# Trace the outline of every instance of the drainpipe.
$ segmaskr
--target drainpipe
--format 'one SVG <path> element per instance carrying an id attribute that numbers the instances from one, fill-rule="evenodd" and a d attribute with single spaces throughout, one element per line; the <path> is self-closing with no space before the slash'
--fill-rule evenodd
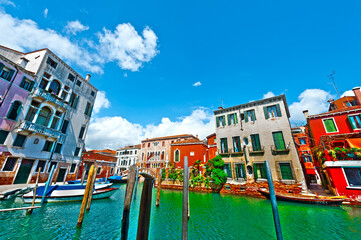
<path id="1" fill-rule="evenodd" d="M 13 83 L 16 78 L 18 74 L 19 70 L 17 66 L 15 66 L 16 70 L 15 76 L 13 78 L 11 82 L 10 80 L 10 84 L 6 92 L 5 93 L 3 98 L 1 102 L 0 103 L 0 107 L 2 106 L 9 92 L 11 87 L 12 87 Z"/>

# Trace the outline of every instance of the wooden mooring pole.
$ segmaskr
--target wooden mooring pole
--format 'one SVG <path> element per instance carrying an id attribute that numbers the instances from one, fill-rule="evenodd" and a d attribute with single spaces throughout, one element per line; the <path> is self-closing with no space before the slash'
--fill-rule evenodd
<path id="1" fill-rule="evenodd" d="M 39 168 L 37 176 L 36 183 L 34 189 L 33 198 L 31 207 L 34 207 L 34 204 L 35 202 L 37 189 L 40 176 L 41 169 Z M 27 210 L 27 214 L 31 214 L 33 210 L 33 208 L 31 208 Z"/>
<path id="2" fill-rule="evenodd" d="M 157 182 L 157 195 L 156 202 L 156 206 L 159 207 L 160 196 L 161 184 L 161 179 L 162 169 L 159 169 L 158 167 L 157 172 L 158 177 Z"/>
<path id="3" fill-rule="evenodd" d="M 188 200 L 189 202 L 189 173 L 188 162 L 188 158 L 186 155 L 184 158 L 183 177 L 183 198 L 182 217 L 182 240 L 187 240 L 188 224 L 189 205 Z"/>
<path id="4" fill-rule="evenodd" d="M 146 176 L 144 181 L 141 199 L 139 214 L 138 223 L 137 236 L 136 240 L 147 240 L 149 235 L 150 215 L 151 209 L 152 191 L 153 179 L 152 177 L 148 177 Z"/>
<path id="5" fill-rule="evenodd" d="M 80 227 L 82 224 L 84 216 L 84 214 L 87 202 L 89 194 L 89 191 L 91 191 L 94 189 L 90 189 L 91 181 L 93 177 L 94 171 L 94 165 L 92 165 L 90 169 L 89 173 L 85 190 L 82 202 L 81 207 L 77 224 L 77 227 Z"/>
<path id="6" fill-rule="evenodd" d="M 93 176 L 91 180 L 89 195 L 88 197 L 86 210 L 89 211 L 91 206 L 93 192 L 94 190 L 94 186 L 96 179 L 98 167 L 96 166 L 94 170 Z"/>
<path id="7" fill-rule="evenodd" d="M 83 185 L 86 172 L 85 166 L 84 168 L 83 166 L 83 171 L 81 181 L 81 185 Z"/>
<path id="8" fill-rule="evenodd" d="M 138 183 L 139 173 L 139 167 L 137 167 L 136 170 L 136 178 L 135 183 L 134 196 L 134 200 L 136 200 L 137 190 Z"/>
<path id="9" fill-rule="evenodd" d="M 69 174 L 70 170 L 70 166 L 68 166 L 66 174 L 64 177 L 63 182 L 63 184 L 65 184 L 67 179 L 67 175 Z"/>
<path id="10" fill-rule="evenodd" d="M 43 195 L 41 202 L 40 206 L 41 204 L 42 206 L 47 195 L 47 191 L 50 184 L 51 185 L 52 180 L 55 167 L 55 165 L 53 165 L 51 169 L 51 171 L 49 175 L 48 180 L 45 185 L 45 187 Z"/>
<path id="11" fill-rule="evenodd" d="M 274 187 L 272 175 L 269 163 L 266 159 L 265 164 L 266 168 L 267 178 L 269 189 L 271 203 L 272 207 L 273 215 L 276 231 L 277 238 L 278 240 L 282 240 L 283 239 L 280 221 L 278 209 L 277 204 Z"/>
<path id="12" fill-rule="evenodd" d="M 126 191 L 125 195 L 123 212 L 122 219 L 121 238 L 122 240 L 126 240 L 128 237 L 129 223 L 130 207 L 131 205 L 134 188 L 135 183 L 137 175 L 136 165 L 132 165 L 131 167 L 130 165 L 127 181 Z"/>

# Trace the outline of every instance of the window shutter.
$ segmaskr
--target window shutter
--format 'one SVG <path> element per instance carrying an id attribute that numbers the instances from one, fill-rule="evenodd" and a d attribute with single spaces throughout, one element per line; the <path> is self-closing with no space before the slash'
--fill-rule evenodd
<path id="1" fill-rule="evenodd" d="M 246 110 L 244 113 L 245 122 L 248 122 L 248 115 Z"/>
<path id="2" fill-rule="evenodd" d="M 265 116 L 265 119 L 269 119 L 269 115 L 267 107 L 263 107 L 264 112 Z"/>
<path id="3" fill-rule="evenodd" d="M 223 126 L 225 126 L 226 125 L 225 120 L 225 116 L 223 116 L 222 121 Z"/>
<path id="4" fill-rule="evenodd" d="M 20 87 L 23 88 L 24 88 L 26 77 L 23 77 L 22 82 L 21 80 Z"/>
<path id="5" fill-rule="evenodd" d="M 234 115 L 235 124 L 238 124 L 237 114 L 235 112 Z"/>
<path id="6" fill-rule="evenodd" d="M 282 117 L 281 108 L 280 110 L 280 105 L 278 104 L 276 104 L 277 117 Z"/>
<path id="7" fill-rule="evenodd" d="M 93 110 L 93 106 L 91 106 L 89 112 L 88 116 L 91 117 L 92 112 Z"/>
<path id="8" fill-rule="evenodd" d="M 217 128 L 220 127 L 219 121 L 219 117 L 216 117 L 216 124 Z"/>
<path id="9" fill-rule="evenodd" d="M 1 72 L 4 66 L 4 64 L 0 63 L 0 72 Z"/>
<path id="10" fill-rule="evenodd" d="M 261 172 L 262 172 L 262 176 L 267 179 L 268 179 L 267 176 L 266 164 L 264 163 L 262 163 Z"/>
<path id="11" fill-rule="evenodd" d="M 11 69 L 10 71 L 7 79 L 10 81 L 14 73 L 14 70 Z"/>
<path id="12" fill-rule="evenodd" d="M 231 114 L 228 114 L 227 117 L 228 121 L 228 125 L 231 125 Z"/>
<path id="13" fill-rule="evenodd" d="M 29 88 L 29 92 L 31 92 L 34 86 L 35 82 L 33 80 L 30 84 Z"/>
<path id="14" fill-rule="evenodd" d="M 253 115 L 255 121 L 256 119 L 255 110 L 251 110 L 253 111 Z"/>
<path id="15" fill-rule="evenodd" d="M 245 168 L 244 164 L 241 164 L 242 174 L 243 177 L 246 181 L 246 175 Z"/>
<path id="16" fill-rule="evenodd" d="M 256 181 L 258 178 L 257 170 L 257 166 L 254 162 L 253 166 L 254 178 Z"/>
<path id="17" fill-rule="evenodd" d="M 76 109 L 77 107 L 77 105 L 79 100 L 79 96 L 77 96 L 75 100 L 73 108 Z"/>
<path id="18" fill-rule="evenodd" d="M 228 153 L 228 147 L 227 138 L 224 138 L 225 150 L 226 153 Z"/>
<path id="19" fill-rule="evenodd" d="M 356 128 L 356 125 L 352 118 L 353 117 L 347 116 L 350 124 L 353 130 L 354 129 Z"/>

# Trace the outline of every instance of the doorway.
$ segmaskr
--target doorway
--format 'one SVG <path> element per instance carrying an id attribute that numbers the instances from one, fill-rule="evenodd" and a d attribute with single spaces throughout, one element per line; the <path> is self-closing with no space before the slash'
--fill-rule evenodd
<path id="1" fill-rule="evenodd" d="M 26 184 L 28 180 L 30 174 L 34 161 L 35 160 L 26 159 L 22 159 L 22 161 L 19 169 L 17 175 L 13 184 Z"/>
<path id="2" fill-rule="evenodd" d="M 57 177 L 56 182 L 63 182 L 66 174 L 67 168 L 59 168 L 59 171 Z"/>

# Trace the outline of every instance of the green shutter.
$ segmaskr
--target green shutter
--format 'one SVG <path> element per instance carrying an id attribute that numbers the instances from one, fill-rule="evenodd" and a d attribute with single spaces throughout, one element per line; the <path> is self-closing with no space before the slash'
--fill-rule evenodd
<path id="1" fill-rule="evenodd" d="M 351 120 L 354 120 L 351 118 L 353 117 L 347 116 L 350 124 L 352 128 L 353 129 L 357 128 L 355 122 Z"/>
<path id="2" fill-rule="evenodd" d="M 289 163 L 281 163 L 279 164 L 281 173 L 282 179 L 287 180 L 292 180 L 293 178 L 291 167 Z"/>
<path id="3" fill-rule="evenodd" d="M 248 120 L 248 116 L 247 111 L 244 111 L 244 115 L 245 121 L 246 122 L 250 121 Z"/>
<path id="4" fill-rule="evenodd" d="M 274 132 L 273 135 L 275 146 L 276 150 L 285 150 L 285 145 L 283 137 L 282 132 Z"/>
<path id="5" fill-rule="evenodd" d="M 328 119 L 324 120 L 325 127 L 327 132 L 334 132 L 338 131 L 336 129 L 335 123 L 334 125 L 333 119 Z"/>
<path id="6" fill-rule="evenodd" d="M 226 116 L 223 116 L 222 121 L 223 126 L 226 126 L 225 117 Z"/>
<path id="7" fill-rule="evenodd" d="M 227 116 L 228 121 L 228 125 L 231 125 L 231 115 L 229 113 Z"/>
<path id="8" fill-rule="evenodd" d="M 20 87 L 23 88 L 24 88 L 26 77 L 23 77 L 22 82 L 21 80 Z"/>
<path id="9" fill-rule="evenodd" d="M 91 117 L 92 112 L 93 110 L 93 106 L 91 106 L 89 112 L 88 116 Z"/>
<path id="10" fill-rule="evenodd" d="M 258 178 L 257 170 L 257 166 L 254 162 L 253 166 L 254 178 L 256 181 Z"/>
<path id="11" fill-rule="evenodd" d="M 282 117 L 281 108 L 280 110 L 280 105 L 278 104 L 276 104 L 277 117 Z"/>
<path id="12" fill-rule="evenodd" d="M 79 100 L 79 96 L 77 96 L 74 103 L 73 108 L 76 109 L 77 107 L 78 102 Z"/>
<path id="13" fill-rule="evenodd" d="M 225 152 L 226 153 L 228 153 L 228 147 L 227 138 L 224 138 Z"/>
<path id="14" fill-rule="evenodd" d="M 246 180 L 246 175 L 245 168 L 244 164 L 241 164 L 241 166 L 242 174 L 245 180 Z"/>
<path id="15" fill-rule="evenodd" d="M 256 119 L 255 110 L 251 110 L 253 111 L 254 122 Z"/>
<path id="16" fill-rule="evenodd" d="M 216 117 L 216 124 L 217 128 L 220 127 L 219 121 L 219 117 Z"/>
<path id="17" fill-rule="evenodd" d="M 32 81 L 29 88 L 29 92 L 31 92 L 34 86 L 34 83 L 36 82 Z"/>
<path id="18" fill-rule="evenodd" d="M 269 115 L 267 107 L 263 107 L 264 112 L 265 116 L 265 119 L 269 119 Z"/>
<path id="19" fill-rule="evenodd" d="M 261 171 L 262 173 L 262 177 L 266 178 L 267 179 L 268 179 L 267 176 L 266 164 L 264 163 L 262 163 Z"/>
<path id="20" fill-rule="evenodd" d="M 9 81 L 10 81 L 15 71 L 11 69 L 9 74 L 7 78 Z"/>
<path id="21" fill-rule="evenodd" d="M 234 115 L 235 124 L 238 124 L 237 114 L 235 112 Z"/>

